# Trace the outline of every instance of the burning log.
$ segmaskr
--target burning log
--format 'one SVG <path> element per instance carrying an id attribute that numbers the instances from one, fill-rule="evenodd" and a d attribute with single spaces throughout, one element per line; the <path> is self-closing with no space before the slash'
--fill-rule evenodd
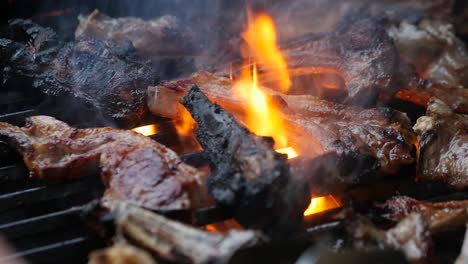
<path id="1" fill-rule="evenodd" d="M 419 142 L 417 172 L 419 177 L 424 180 L 439 181 L 443 181 L 452 186 L 460 189 L 468 186 L 468 115 L 456 114 L 445 104 L 441 100 L 434 99 L 429 102 L 426 115 L 418 119 L 414 129 L 418 135 Z"/>
<path id="2" fill-rule="evenodd" d="M 168 219 L 164 217 L 127 203 L 121 203 L 117 208 L 117 230 L 118 238 L 145 249 L 159 258 L 168 261 L 179 263 L 210 263 L 227 261 L 237 250 L 255 245 L 266 241 L 266 237 L 255 231 L 240 231 L 232 230 L 225 234 L 209 233 Z"/>
<path id="3" fill-rule="evenodd" d="M 368 109 L 346 106 L 325 101 L 309 95 L 287 95 L 262 87 L 262 91 L 269 95 L 273 101 L 277 101 L 282 106 L 280 116 L 285 122 L 288 132 L 288 140 L 295 149 L 304 156 L 314 157 L 326 153 L 337 153 L 337 160 L 346 164 L 362 164 L 366 170 L 360 170 L 369 172 L 377 170 L 388 174 L 395 173 L 401 165 L 411 164 L 414 160 L 412 156 L 413 144 L 416 140 L 414 134 L 411 130 L 409 119 L 403 113 L 386 108 Z M 164 82 L 157 86 L 148 88 L 148 104 L 151 112 L 156 115 L 172 118 L 177 118 L 182 115 L 181 107 L 176 100 L 186 94 L 190 87 L 194 84 L 198 85 L 209 98 L 235 114 L 236 118 L 242 120 L 246 103 L 237 97 L 233 91 L 233 82 L 226 78 L 216 76 L 206 72 L 198 72 L 188 79 Z M 344 164 L 341 168 L 351 168 Z"/>
<path id="4" fill-rule="evenodd" d="M 122 126 L 132 127 L 147 111 L 146 102 L 146 92 L 147 86 L 155 83 L 155 75 L 152 69 L 136 57 L 135 50 L 129 42 L 116 45 L 112 43 L 89 38 L 83 38 L 74 42 L 64 44 L 59 42 L 54 32 L 49 28 L 44 28 L 26 20 L 12 20 L 9 26 L 13 34 L 0 37 L 0 65 L 3 72 L 3 81 L 8 85 L 8 81 L 17 81 L 28 82 L 27 86 L 31 86 L 41 93 L 55 98 L 54 105 L 59 105 L 60 111 L 55 114 L 63 119 L 72 119 L 77 117 L 76 112 L 89 111 L 89 107 L 94 110 L 93 116 L 100 116 L 96 111 L 119 122 Z M 86 115 L 88 123 L 90 115 Z"/>
<path id="5" fill-rule="evenodd" d="M 181 103 L 187 108 L 198 125 L 197 132 L 197 138 L 201 145 L 208 154 L 215 168 L 208 180 L 208 186 L 214 198 L 219 205 L 230 207 L 235 211 L 235 217 L 241 224 L 251 228 L 257 228 L 273 232 L 296 229 L 301 225 L 303 213 L 309 202 L 310 196 L 307 185 L 295 180 L 291 177 L 286 155 L 279 154 L 273 149 L 274 141 L 269 137 L 260 137 L 253 134 L 246 128 L 238 123 L 233 116 L 219 106 L 210 102 L 197 86 L 193 86 L 187 94 L 181 99 Z"/>
<path id="6" fill-rule="evenodd" d="M 193 38 L 187 31 L 182 29 L 178 24 L 176 17 L 168 15 L 155 19 L 147 21 L 134 17 L 128 17 L 112 18 L 95 10 L 87 16 L 80 15 L 78 19 L 80 22 L 75 32 L 75 38 L 86 37 L 90 37 L 114 42 L 131 41 L 138 53 L 143 58 L 151 58 L 178 57 L 192 54 L 195 50 L 191 43 L 194 43 Z"/>

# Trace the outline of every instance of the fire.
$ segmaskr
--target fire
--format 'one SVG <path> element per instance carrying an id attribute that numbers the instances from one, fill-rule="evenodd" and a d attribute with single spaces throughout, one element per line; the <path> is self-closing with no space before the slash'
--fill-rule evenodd
<path id="1" fill-rule="evenodd" d="M 246 43 L 244 49 L 249 51 L 246 60 L 249 67 L 245 67 L 236 81 L 233 87 L 234 94 L 240 98 L 246 104 L 246 115 L 245 122 L 247 127 L 256 134 L 262 136 L 272 136 L 276 143 L 276 148 L 284 148 L 288 147 L 286 126 L 281 118 L 279 109 L 270 101 L 268 96 L 261 88 L 259 84 L 257 66 L 257 61 L 269 67 L 267 69 L 274 71 L 274 75 L 278 77 L 278 82 L 282 91 L 287 91 L 291 83 L 288 72 L 285 60 L 276 45 L 276 39 L 275 28 L 271 18 L 266 15 L 262 14 L 254 17 L 249 16 L 249 24 L 248 28 L 242 35 Z M 252 59 L 256 60 L 252 64 Z"/>
<path id="2" fill-rule="evenodd" d="M 142 134 L 146 136 L 149 136 L 154 135 L 158 133 L 158 130 L 156 125 L 152 124 L 153 125 L 148 125 L 135 128 L 132 129 L 132 131 Z"/>
<path id="3" fill-rule="evenodd" d="M 286 154 L 288 158 L 289 159 L 290 159 L 294 158 L 298 156 L 298 154 L 292 147 L 288 147 L 286 148 L 278 149 L 275 151 L 282 154 Z"/>
<path id="4" fill-rule="evenodd" d="M 291 84 L 291 80 L 289 76 L 286 62 L 276 44 L 276 33 L 274 24 L 271 18 L 265 14 L 260 14 L 253 17 L 248 13 L 248 20 L 249 27 L 242 35 L 257 62 L 271 69 L 276 77 L 279 87 L 282 92 L 287 92 Z"/>
<path id="5" fill-rule="evenodd" d="M 180 117 L 176 122 L 175 124 L 174 124 L 177 131 L 178 135 L 183 136 L 187 136 L 191 135 L 195 122 L 188 111 L 184 109 L 180 108 Z"/>
<path id="6" fill-rule="evenodd" d="M 332 209 L 342 206 L 341 205 L 332 195 L 325 195 L 327 196 L 315 197 L 311 198 L 311 201 L 308 207 L 304 212 L 304 216 L 312 215 L 313 214 Z"/>

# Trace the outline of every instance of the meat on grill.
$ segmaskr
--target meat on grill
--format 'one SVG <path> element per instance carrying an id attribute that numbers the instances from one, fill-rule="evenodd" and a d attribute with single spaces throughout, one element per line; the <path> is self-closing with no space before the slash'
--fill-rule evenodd
<path id="1" fill-rule="evenodd" d="M 289 135 L 288 142 L 302 154 L 313 156 L 329 152 L 336 153 L 343 159 L 354 160 L 366 161 L 369 170 L 376 169 L 385 173 L 395 173 L 401 165 L 410 164 L 414 161 L 412 154 L 413 144 L 416 140 L 414 134 L 411 130 L 409 119 L 403 113 L 386 108 L 368 109 L 346 106 L 325 101 L 306 95 L 287 95 L 264 88 L 273 98 L 283 104 L 282 118 L 286 121 Z M 242 119 L 243 102 L 234 95 L 231 90 L 233 83 L 228 79 L 205 72 L 198 72 L 188 79 L 164 82 L 157 86 L 148 88 L 148 103 L 151 112 L 156 115 L 172 118 L 177 118 L 181 111 L 177 99 L 183 96 L 193 84 L 197 84 L 207 96 L 236 115 L 236 118 Z M 302 144 L 307 140 L 308 144 Z"/>
<path id="2" fill-rule="evenodd" d="M 464 188 L 468 186 L 468 116 L 463 114 L 455 114 L 448 106 L 438 99 L 434 99 L 429 102 L 426 115 L 418 119 L 414 129 L 418 135 L 419 146 L 418 151 L 418 157 L 417 172 L 419 177 L 424 180 L 441 181 L 445 182 L 451 186 L 458 188 Z"/>
<path id="3" fill-rule="evenodd" d="M 342 102 L 367 106 L 375 104 L 379 98 L 388 99 L 393 95 L 397 88 L 398 77 L 397 70 L 399 66 L 398 53 L 383 24 L 372 18 L 357 16 L 351 16 L 344 19 L 333 33 L 310 34 L 289 42 L 281 47 L 283 53 L 288 63 L 288 68 L 293 77 L 307 74 L 328 73 L 338 74 L 344 81 L 347 92 L 347 96 Z M 274 76 L 262 76 L 261 80 L 274 80 Z"/>
<path id="4" fill-rule="evenodd" d="M 182 30 L 178 24 L 177 19 L 173 16 L 167 15 L 159 18 L 146 21 L 139 18 L 131 17 L 112 18 L 96 10 L 86 16 L 79 16 L 79 24 L 75 32 L 75 38 L 86 37 L 90 37 L 119 43 L 120 41 L 130 40 L 140 56 L 144 58 L 151 58 L 190 55 L 194 50 L 192 37 L 186 30 Z"/>
<path id="5" fill-rule="evenodd" d="M 241 231 L 237 230 L 231 230 L 225 234 L 211 233 L 166 218 L 162 216 L 128 203 L 119 203 L 116 211 L 117 239 L 136 246 L 155 256 L 164 262 L 177 263 L 226 263 L 232 255 L 242 248 L 247 248 L 262 243 L 266 242 L 266 238 L 258 231 L 250 230 Z"/>
<path id="6" fill-rule="evenodd" d="M 27 20 L 12 20 L 10 24 L 10 33 L 0 39 L 0 63 L 3 73 L 4 82 L 11 80 L 29 80 L 31 85 L 47 95 L 58 97 L 55 102 L 73 100 L 74 104 L 65 103 L 63 108 L 78 107 L 92 107 L 107 117 L 110 117 L 130 127 L 147 112 L 146 101 L 146 90 L 148 85 L 155 84 L 155 75 L 150 67 L 139 61 L 130 42 L 119 45 L 91 38 L 81 38 L 73 42 L 63 44 L 58 41 L 56 35 L 51 29 L 41 27 Z M 59 114 L 66 112 L 62 108 Z"/>
<path id="7" fill-rule="evenodd" d="M 385 208 L 390 211 L 390 214 L 386 217 L 394 221 L 400 221 L 412 213 L 418 213 L 422 215 L 426 222 L 431 233 L 437 233 L 449 229 L 454 229 L 465 225 L 468 220 L 468 200 L 457 201 L 439 202 L 434 203 L 421 201 L 405 196 L 397 196 L 386 201 L 381 207 Z"/>
<path id="8" fill-rule="evenodd" d="M 70 127 L 65 123 L 48 116 L 34 116 L 27 119 L 25 127 L 18 127 L 5 123 L 0 123 L 0 139 L 9 143 L 22 155 L 24 161 L 32 176 L 41 179 L 64 179 L 80 177 L 100 172 L 107 189 L 102 201 L 105 206 L 111 208 L 119 201 L 125 200 L 133 202 L 152 209 L 180 209 L 197 207 L 203 198 L 202 173 L 196 169 L 183 163 L 174 152 L 151 139 L 135 132 L 108 128 L 100 128 L 78 129 Z"/>
<path id="9" fill-rule="evenodd" d="M 355 240 L 353 241 L 357 247 L 363 247 L 367 249 L 374 245 L 378 246 L 378 248 L 389 248 L 397 250 L 401 250 L 405 254 L 407 259 L 412 262 L 419 263 L 418 261 L 427 260 L 430 256 L 430 251 L 432 246 L 432 242 L 425 218 L 421 214 L 415 213 L 411 213 L 400 221 L 396 226 L 386 231 L 377 228 L 367 219 L 363 217 L 355 217 L 351 219 L 348 219 L 347 230 Z"/>
<path id="10" fill-rule="evenodd" d="M 415 66 L 416 71 L 424 78 L 447 87 L 451 87 L 464 88 L 468 87 L 468 51 L 464 42 L 458 38 L 455 34 L 453 26 L 449 23 L 435 20 L 425 20 L 416 25 L 403 22 L 397 27 L 392 27 L 389 31 L 390 36 L 394 39 L 400 55 L 401 59 Z"/>
<path id="11" fill-rule="evenodd" d="M 197 123 L 197 139 L 209 157 L 214 169 L 208 180 L 208 187 L 215 200 L 219 205 L 234 209 L 234 216 L 241 224 L 250 228 L 262 229 L 275 236 L 300 229 L 302 221 L 303 213 L 309 203 L 310 197 L 308 186 L 291 175 L 286 155 L 280 154 L 273 149 L 274 141 L 271 137 L 256 136 L 241 124 L 229 113 L 218 105 L 210 102 L 197 86 L 193 86 L 181 100 L 181 102 Z"/>

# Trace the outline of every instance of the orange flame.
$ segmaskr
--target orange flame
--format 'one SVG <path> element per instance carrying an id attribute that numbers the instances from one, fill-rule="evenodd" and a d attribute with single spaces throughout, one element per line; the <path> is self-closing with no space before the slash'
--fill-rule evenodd
<path id="1" fill-rule="evenodd" d="M 195 122 L 188 111 L 182 108 L 180 108 L 180 116 L 178 120 L 176 121 L 174 125 L 176 129 L 179 136 L 187 136 L 191 135 Z"/>
<path id="2" fill-rule="evenodd" d="M 233 87 L 234 94 L 240 98 L 246 104 L 246 115 L 245 122 L 247 127 L 254 133 L 261 136 L 272 136 L 276 143 L 276 148 L 284 148 L 288 147 L 286 126 L 280 116 L 280 112 L 274 104 L 270 102 L 269 98 L 264 91 L 260 88 L 258 79 L 257 64 L 253 63 L 253 67 L 245 67 L 241 73 L 240 77 L 235 83 Z M 268 69 L 274 70 L 280 86 L 282 90 L 287 90 L 290 85 L 290 81 L 285 61 L 280 52 L 276 46 L 276 37 L 274 25 L 270 17 L 266 15 L 263 14 L 253 17 L 249 17 L 249 27 L 242 35 L 246 42 L 247 46 L 243 48 L 250 50 L 249 55 L 253 55 L 255 59 L 271 66 Z M 251 57 L 246 57 L 247 61 L 251 64 Z"/>
<path id="3" fill-rule="evenodd" d="M 275 151 L 282 154 L 286 154 L 288 157 L 288 159 L 290 159 L 294 158 L 298 156 L 298 154 L 292 147 L 288 147 L 286 148 L 278 149 Z"/>
<path id="4" fill-rule="evenodd" d="M 158 133 L 158 129 L 156 125 L 152 124 L 153 125 L 148 125 L 135 128 L 132 129 L 132 131 L 142 134 L 146 136 L 149 136 L 154 135 Z"/>
<path id="5" fill-rule="evenodd" d="M 291 84 L 291 80 L 289 76 L 286 62 L 277 46 L 275 27 L 272 19 L 267 14 L 260 14 L 253 17 L 248 13 L 248 22 L 249 26 L 247 30 L 241 35 L 251 50 L 257 62 L 258 62 L 272 69 L 274 76 L 276 76 L 279 87 L 282 92 L 287 92 Z"/>
<path id="6" fill-rule="evenodd" d="M 331 195 L 325 195 L 327 196 L 315 197 L 311 198 L 311 201 L 308 207 L 304 212 L 304 216 L 312 215 L 313 214 L 332 209 L 340 207 L 342 205 Z"/>

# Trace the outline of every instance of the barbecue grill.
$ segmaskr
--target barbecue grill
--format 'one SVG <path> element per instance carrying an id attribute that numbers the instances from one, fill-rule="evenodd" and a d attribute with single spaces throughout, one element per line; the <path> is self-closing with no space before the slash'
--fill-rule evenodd
<path id="1" fill-rule="evenodd" d="M 100 214 L 99 201 L 105 190 L 99 175 L 64 181 L 47 181 L 31 178 L 20 156 L 4 142 L 0 141 L 0 233 L 14 249 L 11 256 L 0 257 L 0 263 L 16 258 L 23 258 L 32 263 L 60 263 L 64 260 L 74 263 L 85 263 L 91 251 L 110 245 L 114 231 L 114 213 Z M 349 251 L 336 254 L 338 250 L 347 242 L 346 227 L 342 218 L 336 215 L 341 211 L 342 207 L 304 217 L 304 232 L 283 241 L 276 241 L 240 250 L 230 259 L 230 263 L 255 263 L 269 261 L 275 263 L 306 263 L 319 257 L 326 263 L 338 263 L 351 260 L 357 262 L 365 260 L 369 263 L 406 263 L 405 256 L 400 252 L 391 250 Z M 76 17 L 81 13 L 87 14 L 97 9 L 113 17 L 132 16 L 147 18 L 169 14 L 173 14 L 188 21 L 212 16 L 211 1 L 197 0 L 190 4 L 190 8 L 180 8 L 182 1 L 142 1 L 138 4 L 149 8 L 123 8 L 136 5 L 131 1 L 85 1 L 79 2 L 15 0 L 0 4 L 2 24 L 11 18 L 30 18 L 42 25 L 52 27 L 63 40 L 72 40 L 77 24 Z M 396 193 L 433 202 L 468 200 L 468 191 L 455 192 L 442 182 L 415 182 L 407 175 L 416 175 L 414 166 L 402 167 L 398 176 L 355 186 L 335 195 L 343 202 L 343 207 L 352 207 L 355 211 L 369 215 L 382 226 L 388 226 L 387 220 L 383 219 L 381 209 L 373 206 L 376 202 L 383 201 Z M 10 83 L 9 90 L 0 90 L 0 121 L 23 127 L 26 118 L 35 115 L 54 115 L 66 107 L 66 103 L 57 102 L 36 91 Z M 194 167 L 201 168 L 209 165 L 208 153 L 187 148 L 194 140 L 183 141 L 178 137 L 175 122 L 169 119 L 151 116 L 146 116 L 138 121 L 138 126 L 157 124 L 159 133 L 149 136 L 154 140 L 165 145 L 178 152 L 184 162 Z M 156 212 L 175 220 L 201 227 L 232 219 L 233 212 L 224 208 L 214 206 L 195 210 L 165 211 Z M 436 236 L 439 262 L 455 259 L 464 240 L 461 231 Z M 155 66 L 161 73 L 162 80 L 178 77 L 180 67 L 194 67 L 188 63 L 162 60 Z M 389 106 L 407 112 L 412 122 L 425 113 L 425 108 L 399 99 L 391 99 Z M 89 111 L 77 117 L 70 117 L 69 125 L 81 128 L 109 125 L 102 120 L 86 120 Z M 217 10 L 234 10 L 242 7 L 243 3 L 217 3 Z M 456 6 L 463 6 L 458 0 Z"/>

